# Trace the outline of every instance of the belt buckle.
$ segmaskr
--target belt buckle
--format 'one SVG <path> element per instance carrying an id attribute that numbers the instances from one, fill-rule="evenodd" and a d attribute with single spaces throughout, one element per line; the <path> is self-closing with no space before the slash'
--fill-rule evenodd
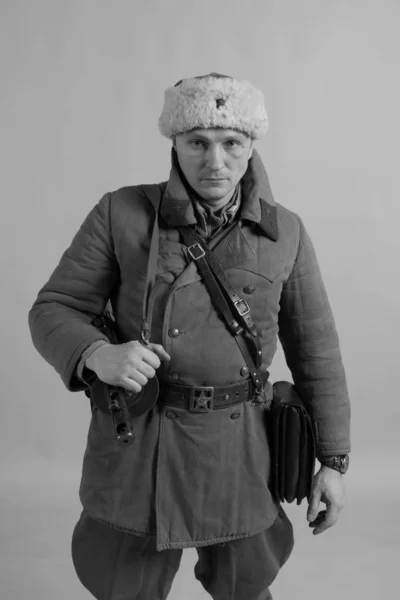
<path id="1" fill-rule="evenodd" d="M 250 312 L 250 308 L 247 302 L 243 299 L 240 299 L 236 301 L 235 300 L 234 304 L 240 316 L 244 316 Z"/>
<path id="2" fill-rule="evenodd" d="M 214 404 L 214 387 L 210 386 L 196 386 L 191 389 L 190 398 L 190 411 L 203 413 L 212 411 Z"/>
<path id="3" fill-rule="evenodd" d="M 206 255 L 204 250 L 199 243 L 196 242 L 196 243 L 187 248 L 188 252 L 192 259 L 196 261 L 201 258 L 202 258 Z"/>

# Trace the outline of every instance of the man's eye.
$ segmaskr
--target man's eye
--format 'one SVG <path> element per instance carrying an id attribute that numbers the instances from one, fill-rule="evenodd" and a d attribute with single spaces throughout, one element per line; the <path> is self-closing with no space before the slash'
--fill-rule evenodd
<path id="1" fill-rule="evenodd" d="M 205 144 L 202 141 L 198 140 L 192 140 L 190 143 L 191 146 L 195 148 L 199 148 Z"/>
<path id="2" fill-rule="evenodd" d="M 227 146 L 230 147 L 235 147 L 239 145 L 240 145 L 238 141 L 236 140 L 228 140 L 226 143 Z"/>

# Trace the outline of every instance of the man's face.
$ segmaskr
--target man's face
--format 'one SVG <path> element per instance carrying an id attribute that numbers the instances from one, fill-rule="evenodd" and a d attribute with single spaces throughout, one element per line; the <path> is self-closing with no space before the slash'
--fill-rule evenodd
<path id="1" fill-rule="evenodd" d="M 174 144 L 180 166 L 189 184 L 203 199 L 213 204 L 229 196 L 246 171 L 253 147 L 253 143 L 250 137 L 234 130 L 222 129 L 199 129 L 177 135 Z"/>

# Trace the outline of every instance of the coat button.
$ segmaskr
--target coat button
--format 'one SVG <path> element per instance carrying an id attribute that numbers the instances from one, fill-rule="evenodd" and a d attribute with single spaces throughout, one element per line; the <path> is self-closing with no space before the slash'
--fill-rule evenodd
<path id="1" fill-rule="evenodd" d="M 177 337 L 180 333 L 179 329 L 175 328 L 173 328 L 168 331 L 168 333 L 169 337 L 173 338 Z"/>
<path id="2" fill-rule="evenodd" d="M 247 367 L 243 367 L 240 372 L 241 375 L 243 376 L 247 376 L 249 373 L 249 371 Z"/>
<path id="3" fill-rule="evenodd" d="M 168 410 L 166 412 L 166 418 L 173 420 L 178 418 L 178 416 L 174 411 Z"/>
<path id="4" fill-rule="evenodd" d="M 252 285 L 248 285 L 243 288 L 244 293 L 249 294 L 253 294 L 255 290 L 255 287 Z"/>
<path id="5" fill-rule="evenodd" d="M 174 381 L 177 381 L 179 378 L 179 374 L 176 372 L 171 372 L 169 375 L 170 379 Z"/>
<path id="6" fill-rule="evenodd" d="M 230 418 L 234 420 L 240 417 L 240 412 L 235 412 L 231 414 Z"/>

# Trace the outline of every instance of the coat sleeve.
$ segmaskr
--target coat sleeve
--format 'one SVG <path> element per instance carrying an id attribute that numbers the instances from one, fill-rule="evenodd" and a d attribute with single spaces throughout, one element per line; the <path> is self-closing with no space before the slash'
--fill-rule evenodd
<path id="1" fill-rule="evenodd" d="M 279 336 L 288 366 L 292 374 L 293 380 L 315 423 L 317 438 L 317 455 L 319 459 L 330 456 L 344 454 L 350 451 L 350 406 L 345 373 L 341 356 L 338 337 L 332 312 L 317 260 L 314 248 L 301 220 L 297 217 L 299 221 L 300 229 L 298 252 L 291 274 L 283 287 L 280 303 L 279 324 Z"/>
<path id="2" fill-rule="evenodd" d="M 68 390 L 79 391 L 85 388 L 84 382 L 76 376 L 76 367 L 83 352 L 94 342 L 99 340 L 110 341 L 90 323 L 94 318 L 102 313 L 119 278 L 119 268 L 114 251 L 111 229 L 110 212 L 111 194 L 106 193 L 87 216 L 47 283 L 41 288 L 29 314 L 29 326 L 34 345 L 43 358 L 57 371 Z"/>

